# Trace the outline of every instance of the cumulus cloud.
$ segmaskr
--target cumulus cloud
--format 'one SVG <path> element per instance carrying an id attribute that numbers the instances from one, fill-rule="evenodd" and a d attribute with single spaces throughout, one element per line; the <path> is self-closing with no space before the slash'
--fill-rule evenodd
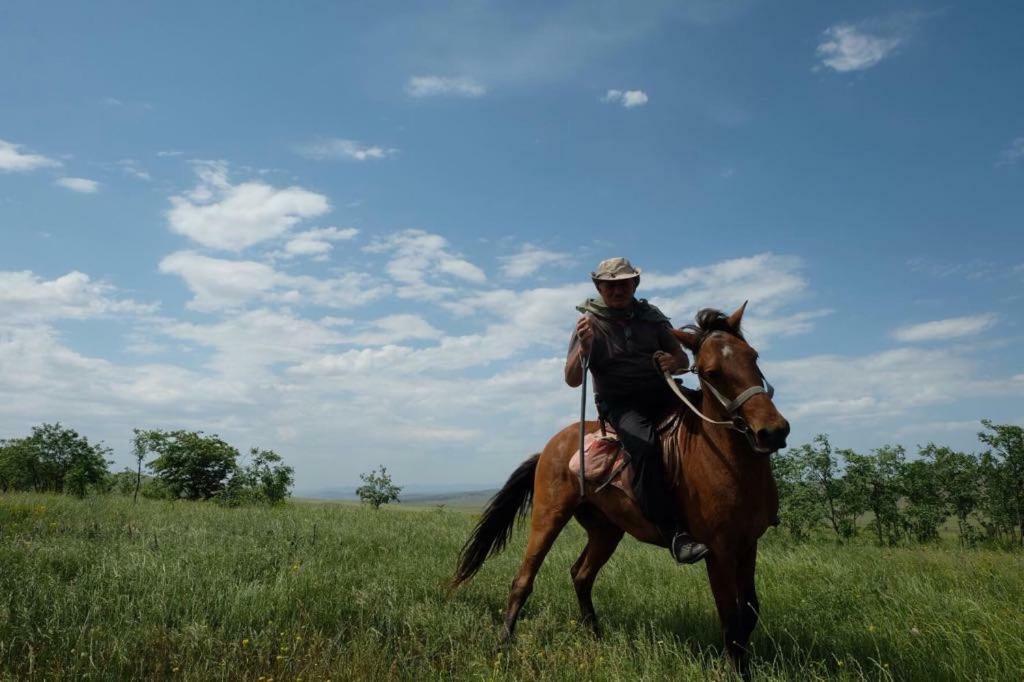
<path id="1" fill-rule="evenodd" d="M 365 248 L 366 252 L 389 254 L 389 259 L 385 267 L 387 274 L 399 284 L 397 294 L 402 298 L 435 300 L 455 290 L 450 286 L 436 283 L 440 281 L 449 281 L 453 279 L 479 285 L 487 280 L 483 270 L 449 249 L 448 241 L 442 236 L 415 229 L 409 229 L 376 241 Z"/>
<path id="2" fill-rule="evenodd" d="M 62 165 L 59 161 L 37 154 L 21 151 L 23 146 L 0 139 L 0 172 L 25 172 L 47 167 L 58 167 Z"/>
<path id="3" fill-rule="evenodd" d="M 547 266 L 567 263 L 570 259 L 569 254 L 542 249 L 531 244 L 524 244 L 516 254 L 499 257 L 502 264 L 502 274 L 507 277 L 513 279 L 528 277 Z"/>
<path id="4" fill-rule="evenodd" d="M 301 156 L 315 160 L 348 160 L 363 161 L 383 159 L 397 154 L 397 149 L 365 144 L 354 140 L 335 138 L 330 138 L 303 145 L 297 146 L 294 150 Z"/>
<path id="5" fill-rule="evenodd" d="M 990 328 L 995 325 L 997 318 L 996 314 L 987 313 L 978 315 L 949 318 L 900 327 L 893 332 L 893 337 L 902 342 L 923 342 L 953 339 L 977 334 Z"/>
<path id="6" fill-rule="evenodd" d="M 883 35 L 869 33 L 864 28 L 849 24 L 837 24 L 826 29 L 817 48 L 817 54 L 823 65 L 837 72 L 859 71 L 874 67 L 891 54 L 903 41 L 903 37 L 897 34 Z"/>
<path id="7" fill-rule="evenodd" d="M 297 233 L 286 242 L 282 255 L 288 258 L 302 256 L 312 257 L 317 260 L 325 259 L 333 248 L 333 242 L 351 240 L 358 234 L 358 230 L 354 228 L 346 228 L 329 227 L 314 229 Z"/>
<path id="8" fill-rule="evenodd" d="M 816 421 L 827 423 L 884 419 L 916 409 L 951 403 L 968 396 L 1008 394 L 1024 389 L 1024 376 L 1002 379 L 985 379 L 973 359 L 956 350 L 947 349 L 900 348 L 859 356 L 818 355 L 792 360 L 762 363 L 766 374 L 779 390 L 777 399 L 789 419 L 814 417 Z"/>
<path id="9" fill-rule="evenodd" d="M 627 90 L 609 89 L 601 100 L 607 103 L 621 104 L 624 108 L 632 108 L 642 106 L 647 104 L 649 100 L 648 96 L 643 90 Z"/>
<path id="10" fill-rule="evenodd" d="M 52 280 L 45 280 L 30 271 L 0 271 L 0 323 L 29 322 L 63 319 L 82 319 L 122 314 L 140 314 L 152 312 L 156 306 L 117 297 L 115 288 L 111 285 L 93 280 L 85 273 L 73 271 Z"/>
<path id="11" fill-rule="evenodd" d="M 277 188 L 259 181 L 252 181 L 234 185 L 228 179 L 227 165 L 223 162 L 203 162 L 195 164 L 199 182 L 190 192 L 170 198 L 172 208 L 166 213 L 170 229 L 204 246 L 229 251 L 240 251 L 251 246 L 283 235 L 304 219 L 323 215 L 331 209 L 326 196 L 298 187 Z"/>
<path id="12" fill-rule="evenodd" d="M 194 296 L 188 307 L 202 311 L 207 311 L 240 306 L 277 286 L 277 274 L 271 266 L 252 261 L 236 261 L 209 257 L 192 251 L 181 251 L 168 255 L 159 263 L 160 272 L 181 276 Z"/>
<path id="13" fill-rule="evenodd" d="M 827 308 L 790 312 L 785 311 L 809 295 L 809 282 L 803 273 L 804 265 L 800 257 L 763 253 L 754 256 L 730 259 L 709 265 L 686 268 L 671 274 L 644 273 L 640 284 L 645 290 L 657 293 L 650 299 L 680 324 L 691 321 L 700 308 L 713 306 L 729 313 L 745 301 L 749 303 L 743 322 L 749 338 L 756 345 L 764 344 L 773 338 L 805 333 L 811 330 L 816 319 L 832 313 Z"/>
<path id="14" fill-rule="evenodd" d="M 483 85 L 471 78 L 465 77 L 446 77 L 434 75 L 410 77 L 406 85 L 406 93 L 410 96 L 418 98 L 436 96 L 456 96 L 474 98 L 482 96 L 486 93 L 486 89 Z"/>
<path id="15" fill-rule="evenodd" d="M 363 331 L 345 338 L 346 343 L 370 346 L 376 346 L 397 343 L 408 340 L 431 340 L 438 339 L 444 336 L 443 332 L 433 326 L 420 315 L 410 314 L 395 314 L 372 320 L 365 325 Z"/>
<path id="16" fill-rule="evenodd" d="M 55 182 L 57 185 L 78 193 L 92 194 L 97 192 L 100 186 L 98 182 L 90 179 L 75 177 L 60 177 Z"/>
<path id="17" fill-rule="evenodd" d="M 354 272 L 335 277 L 322 279 L 306 275 L 290 275 L 276 270 L 271 266 L 255 261 L 214 258 L 191 251 L 181 251 L 169 255 L 162 260 L 159 267 L 161 272 L 180 276 L 195 297 L 187 304 L 190 308 L 204 312 L 240 308 L 253 301 L 282 303 L 292 305 L 318 305 L 337 308 L 351 308 L 363 305 L 384 295 L 388 289 L 375 283 L 374 278 L 367 274 Z"/>

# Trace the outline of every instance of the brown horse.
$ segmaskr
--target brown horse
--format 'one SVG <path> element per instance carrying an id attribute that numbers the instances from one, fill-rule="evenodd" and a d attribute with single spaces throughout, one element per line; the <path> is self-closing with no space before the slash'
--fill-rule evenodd
<path id="1" fill-rule="evenodd" d="M 741 673 L 747 674 L 747 646 L 759 616 L 754 577 L 758 540 L 778 516 L 777 490 L 767 454 L 784 447 L 790 426 L 773 405 L 770 388 L 758 390 L 764 380 L 757 366 L 757 352 L 746 343 L 739 327 L 746 304 L 728 317 L 715 310 L 701 310 L 695 324 L 673 332 L 694 355 L 694 369 L 703 387 L 694 406 L 717 424 L 709 423 L 687 409 L 675 436 L 677 448 L 667 448 L 665 466 L 679 514 L 686 518 L 693 536 L 710 548 L 706 566 L 724 637 L 726 656 Z M 645 519 L 633 501 L 610 485 L 598 491 L 591 485 L 583 496 L 577 479 L 569 470 L 569 460 L 579 446 L 579 423 L 564 428 L 548 442 L 543 451 L 522 463 L 490 502 L 462 551 L 453 584 L 458 585 L 472 578 L 488 557 L 504 549 L 517 516 L 524 516 L 532 500 L 531 531 L 521 566 L 513 581 L 504 620 L 503 641 L 511 640 L 521 608 L 532 590 L 534 579 L 549 549 L 569 519 L 574 516 L 589 535 L 586 546 L 570 572 L 584 620 L 599 634 L 591 593 L 596 575 L 615 551 L 625 531 L 644 542 L 666 546 L 656 527 Z M 598 422 L 586 422 L 588 432 L 598 429 Z"/>

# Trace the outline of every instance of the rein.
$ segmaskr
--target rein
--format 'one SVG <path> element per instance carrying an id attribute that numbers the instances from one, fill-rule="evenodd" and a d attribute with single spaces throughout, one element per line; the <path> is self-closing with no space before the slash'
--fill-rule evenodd
<path id="1" fill-rule="evenodd" d="M 680 389 L 669 372 L 663 372 L 663 376 L 673 393 L 696 415 L 704 421 L 710 424 L 723 426 L 743 434 L 755 451 L 762 451 L 758 446 L 748 423 L 738 412 L 744 403 L 752 397 L 759 394 L 765 394 L 771 399 L 774 394 L 774 387 L 761 375 L 763 385 L 749 387 L 733 400 L 728 400 L 712 385 L 701 376 L 697 368 L 695 356 L 693 366 L 683 373 L 693 373 L 698 379 L 702 386 L 706 386 L 721 404 L 729 415 L 731 419 L 727 421 L 714 420 L 702 413 L 686 396 Z"/>

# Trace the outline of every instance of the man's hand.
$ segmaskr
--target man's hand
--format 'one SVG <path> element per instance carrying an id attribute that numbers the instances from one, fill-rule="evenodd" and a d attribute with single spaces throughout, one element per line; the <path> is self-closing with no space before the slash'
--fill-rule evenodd
<path id="1" fill-rule="evenodd" d="M 583 355 L 589 355 L 591 350 L 594 334 L 591 321 L 588 316 L 582 316 L 578 321 L 575 330 L 576 335 L 580 343 L 580 348 Z"/>
<path id="2" fill-rule="evenodd" d="M 667 372 L 671 374 L 682 372 L 688 368 L 689 362 L 684 352 L 676 356 L 672 355 L 664 351 L 655 351 L 653 356 L 656 366 L 663 372 Z"/>

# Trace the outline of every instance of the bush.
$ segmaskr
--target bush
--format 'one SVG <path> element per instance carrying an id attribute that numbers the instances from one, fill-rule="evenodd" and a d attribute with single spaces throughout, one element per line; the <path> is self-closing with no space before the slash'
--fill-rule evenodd
<path id="1" fill-rule="evenodd" d="M 392 502 L 398 502 L 401 487 L 394 485 L 385 467 L 381 465 L 378 470 L 359 475 L 364 484 L 357 489 L 356 493 L 363 502 L 370 504 L 376 511 L 382 505 Z"/>
<path id="2" fill-rule="evenodd" d="M 66 492 L 82 497 L 90 491 L 105 492 L 109 474 L 109 464 L 107 457 L 112 451 L 101 444 L 93 444 L 74 430 L 58 424 L 44 424 L 32 428 L 32 434 L 25 438 L 4 441 L 0 441 L 0 489 Z"/>
<path id="3" fill-rule="evenodd" d="M 202 432 L 147 430 L 135 429 L 134 450 L 139 454 L 152 453 L 158 455 L 147 463 L 171 498 L 198 500 L 210 499 L 218 494 L 226 485 L 229 477 L 237 468 L 238 451 L 216 435 L 204 436 Z"/>
<path id="4" fill-rule="evenodd" d="M 275 452 L 254 447 L 250 451 L 251 462 L 245 467 L 236 467 L 226 485 L 217 496 L 219 502 L 228 506 L 237 506 L 254 503 L 281 504 L 290 494 L 290 490 L 294 482 L 294 471 L 292 467 L 283 464 L 281 456 Z"/>

